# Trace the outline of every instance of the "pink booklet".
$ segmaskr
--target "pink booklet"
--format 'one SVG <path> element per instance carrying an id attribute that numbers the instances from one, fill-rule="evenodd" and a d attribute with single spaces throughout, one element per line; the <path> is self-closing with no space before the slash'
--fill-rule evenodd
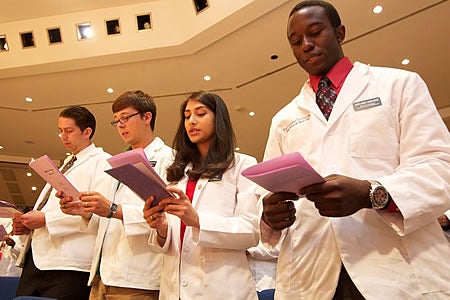
<path id="1" fill-rule="evenodd" d="M 109 164 L 114 168 L 104 171 L 106 172 L 127 186 L 137 194 L 141 199 L 145 200 L 152 195 L 156 198 L 155 199 L 150 206 L 156 206 L 161 199 L 173 196 L 165 190 L 166 184 L 153 168 L 147 158 L 143 149 L 135 149 L 133 150 L 127 151 L 114 156 L 108 159 Z"/>
<path id="2" fill-rule="evenodd" d="M 33 158 L 29 165 L 30 167 L 57 191 L 61 191 L 77 200 L 79 195 L 79 191 L 75 188 L 61 172 L 52 160 L 46 155 L 45 155 L 35 160 Z"/>
<path id="3" fill-rule="evenodd" d="M 0 217 L 3 218 L 13 218 L 16 213 L 22 214 L 22 212 L 13 204 L 9 202 L 0 200 Z"/>
<path id="4" fill-rule="evenodd" d="M 299 195 L 299 190 L 306 186 L 317 183 L 325 182 L 325 179 L 314 170 L 298 151 L 297 152 L 284 155 L 262 162 L 246 169 L 241 174 L 267 190 L 273 192 L 290 192 Z"/>

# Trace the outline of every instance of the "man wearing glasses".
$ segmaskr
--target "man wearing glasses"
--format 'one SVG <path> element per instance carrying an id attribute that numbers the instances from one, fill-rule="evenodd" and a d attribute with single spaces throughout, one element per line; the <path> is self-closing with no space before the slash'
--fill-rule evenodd
<path id="1" fill-rule="evenodd" d="M 75 216 L 64 215 L 65 206 L 60 207 L 59 200 L 56 196 L 57 192 L 47 183 L 42 190 L 33 210 L 23 214 L 15 216 L 13 223 L 13 234 L 18 235 L 28 234 L 26 243 L 18 259 L 18 264 L 23 264 L 23 269 L 16 296 L 37 296 L 54 298 L 62 300 L 67 299 L 85 299 L 89 297 L 90 289 L 87 285 L 97 231 L 91 227 L 87 226 L 92 214 L 88 212 L 83 212 Z M 113 180 L 103 171 L 109 168 L 107 161 L 110 155 L 94 145 L 91 140 L 94 135 L 96 127 L 96 120 L 92 113 L 84 107 L 78 106 L 71 106 L 62 111 L 59 116 L 58 125 L 61 141 L 71 155 L 67 157 L 62 166 L 61 171 L 74 186 L 80 191 L 87 191 L 94 187 L 106 195 L 110 190 Z M 64 190 L 57 193 L 62 195 Z"/>
<path id="2" fill-rule="evenodd" d="M 147 242 L 151 231 L 143 217 L 144 201 L 126 186 L 122 184 L 116 184 L 113 188 L 115 192 L 113 198 L 108 199 L 101 194 L 96 192 L 82 194 L 81 199 L 85 211 L 94 213 L 91 222 L 99 218 L 99 227 L 89 281 L 92 288 L 90 299 L 104 299 L 105 295 L 128 300 L 130 296 L 134 299 L 158 299 L 159 295 L 160 273 L 162 265 L 162 255 L 150 251 Z M 112 106 L 114 120 L 111 123 L 118 131 L 123 140 L 129 145 L 128 150 L 143 148 L 148 159 L 161 178 L 165 178 L 165 170 L 172 162 L 172 149 L 154 134 L 154 129 L 156 117 L 156 106 L 151 96 L 141 91 L 128 91 L 116 99 Z M 66 199 L 62 199 L 62 205 Z"/>

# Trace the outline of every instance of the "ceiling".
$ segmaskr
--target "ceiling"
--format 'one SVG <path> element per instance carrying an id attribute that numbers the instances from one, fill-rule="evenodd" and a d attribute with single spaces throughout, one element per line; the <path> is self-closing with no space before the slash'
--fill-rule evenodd
<path id="1" fill-rule="evenodd" d="M 112 117 L 111 102 L 126 90 L 142 89 L 154 97 L 158 107 L 155 132 L 170 145 L 177 127 L 179 105 L 190 92 L 201 89 L 215 91 L 224 98 L 229 108 L 241 152 L 262 158 L 271 117 L 297 94 L 307 75 L 296 63 L 286 39 L 286 23 L 289 12 L 298 1 L 276 0 L 209 0 L 209 7 L 197 15 L 191 0 L 152 1 L 106 0 L 66 2 L 63 6 L 59 0 L 34 1 L 8 0 L 2 2 L 0 13 L 0 35 L 6 34 L 11 50 L 0 52 L 0 118 L 2 125 L 0 136 L 0 199 L 31 207 L 44 183 L 35 174 L 29 178 L 25 174 L 29 169 L 26 164 L 32 158 L 46 154 L 56 161 L 63 160 L 66 151 L 58 139 L 57 119 L 59 112 L 68 105 L 84 105 L 95 114 L 98 123 L 94 142 L 112 154 L 119 153 L 126 146 L 110 123 Z M 336 0 L 331 2 L 336 6 L 347 29 L 344 51 L 351 60 L 383 66 L 407 69 L 418 73 L 426 80 L 440 114 L 450 129 L 450 103 L 449 90 L 446 86 L 450 80 L 449 44 L 450 28 L 447 20 L 450 15 L 449 1 L 425 0 Z M 100 29 L 97 37 L 87 42 L 75 40 L 71 25 L 91 19 L 99 24 L 112 17 L 119 18 L 124 29 L 118 38 L 106 38 Z M 132 29 L 134 17 L 143 11 L 150 12 L 154 23 L 151 33 L 140 33 Z M 63 45 L 49 45 L 42 36 L 48 26 L 54 26 L 56 22 L 62 22 Z M 31 29 L 37 42 L 33 49 L 19 48 L 19 33 Z M 374 15 L 371 10 L 376 4 L 384 7 L 382 14 Z M 405 57 L 411 60 L 410 64 L 405 66 L 400 63 Z M 211 81 L 203 81 L 203 75 L 211 75 Z M 107 87 L 113 87 L 114 93 L 106 94 Z M 26 96 L 34 98 L 30 104 L 24 100 Z M 251 111 L 255 112 L 254 118 L 247 115 Z M 33 185 L 37 187 L 37 191 L 30 190 Z"/>

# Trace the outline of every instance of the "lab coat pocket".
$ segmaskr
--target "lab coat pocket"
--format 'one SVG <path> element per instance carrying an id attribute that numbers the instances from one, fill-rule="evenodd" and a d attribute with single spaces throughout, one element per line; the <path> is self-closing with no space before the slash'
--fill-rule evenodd
<path id="1" fill-rule="evenodd" d="M 233 216 L 236 204 L 236 186 L 228 182 L 222 180 L 220 181 L 212 181 L 208 182 L 203 193 L 200 197 L 204 199 L 200 203 L 199 211 L 202 211 L 221 216 L 228 217 Z"/>
<path id="2" fill-rule="evenodd" d="M 399 144 L 395 128 L 395 115 L 392 107 L 385 105 L 354 111 L 350 114 L 349 133 L 349 143 L 350 155 L 353 157 L 365 158 L 384 159 L 392 160 L 396 158 L 398 153 Z"/>

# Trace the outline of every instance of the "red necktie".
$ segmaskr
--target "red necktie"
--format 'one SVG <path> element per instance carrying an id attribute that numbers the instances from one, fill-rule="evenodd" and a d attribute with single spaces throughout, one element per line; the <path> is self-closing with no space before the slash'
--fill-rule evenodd
<path id="1" fill-rule="evenodd" d="M 337 96 L 336 92 L 331 88 L 331 81 L 325 76 L 323 77 L 322 77 L 319 83 L 318 88 L 316 95 L 316 102 L 326 119 L 328 120 L 330 115 Z"/>

